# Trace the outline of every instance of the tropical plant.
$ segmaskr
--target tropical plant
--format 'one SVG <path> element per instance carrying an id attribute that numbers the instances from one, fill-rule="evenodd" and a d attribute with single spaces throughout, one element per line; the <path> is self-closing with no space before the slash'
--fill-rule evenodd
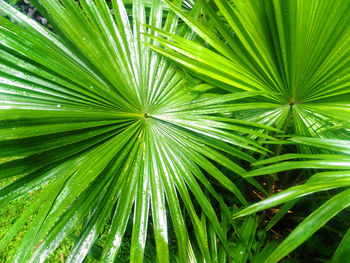
<path id="1" fill-rule="evenodd" d="M 1 0 L 0 9 L 6 17 L 0 17 L 1 65 L 1 138 L 0 169 L 1 179 L 14 178 L 13 182 L 0 190 L 0 200 L 2 206 L 32 191 L 39 191 L 38 198 L 16 222 L 1 240 L 0 247 L 4 251 L 6 245 L 27 222 L 30 215 L 30 227 L 23 237 L 13 260 L 17 262 L 43 262 L 77 226 L 82 225 L 82 230 L 66 262 L 82 262 L 108 223 L 108 235 L 100 258 L 101 262 L 112 262 L 118 253 L 129 219 L 133 224 L 130 250 L 131 262 L 139 262 L 143 260 L 150 224 L 159 262 L 169 262 L 169 224 L 174 230 L 176 238 L 175 251 L 180 262 L 192 261 L 197 253 L 207 262 L 212 261 L 214 247 L 209 243 L 204 220 L 210 225 L 212 238 L 220 237 L 220 245 L 229 250 L 220 221 L 225 220 L 232 224 L 231 213 L 223 199 L 212 186 L 214 181 L 232 193 L 242 205 L 248 204 L 240 190 L 215 164 L 226 166 L 238 177 L 247 172 L 233 161 L 238 159 L 250 162 L 255 159 L 247 153 L 241 152 L 241 148 L 266 154 L 266 149 L 244 133 L 274 140 L 259 129 L 275 129 L 246 121 L 234 120 L 224 115 L 236 107 L 236 100 L 258 94 L 245 92 L 232 94 L 217 93 L 210 85 L 198 84 L 163 58 L 144 46 L 143 42 L 153 45 L 153 40 L 144 35 L 143 23 L 188 37 L 192 36 L 187 28 L 176 30 L 178 18 L 171 12 L 163 12 L 162 1 L 152 1 L 147 17 L 144 1 L 134 1 L 132 7 L 132 22 L 122 1 L 112 1 L 113 13 L 105 1 L 32 1 L 38 10 L 48 18 L 55 31 L 51 32 Z M 208 195 L 212 196 L 222 213 L 219 218 Z M 189 217 L 193 231 L 188 231 L 185 218 Z M 254 179 L 248 178 L 248 182 L 263 190 Z M 200 218 L 194 207 L 198 206 L 203 210 Z"/>
<path id="2" fill-rule="evenodd" d="M 75 244 L 65 262 L 83 262 L 90 253 L 101 262 L 114 262 L 121 250 L 125 236 L 130 235 L 130 262 L 277 262 L 302 243 L 332 217 L 349 205 L 349 174 L 350 72 L 349 1 L 295 0 L 280 1 L 266 0 L 110 0 L 33 0 L 34 7 L 50 22 L 50 30 L 29 18 L 5 2 L 0 0 L 0 158 L 0 178 L 8 183 L 0 191 L 0 206 L 5 207 L 29 193 L 35 193 L 36 199 L 7 231 L 0 241 L 0 251 L 6 251 L 9 243 L 23 228 L 27 228 L 18 247 L 6 260 L 16 262 L 44 262 L 67 237 Z M 251 214 L 287 202 L 269 223 L 268 229 L 275 225 L 302 196 L 336 188 L 340 192 L 327 201 L 305 220 L 276 248 L 277 242 L 265 243 L 265 231 L 261 229 L 259 217 Z M 281 193 L 249 206 L 251 200 L 246 193 L 250 188 L 268 196 L 275 182 L 284 171 L 301 168 L 316 169 L 316 173 Z M 333 258 L 333 263 L 345 257 L 350 238 L 347 232 Z M 294 149 L 296 144 L 297 153 L 280 154 Z M 267 191 L 260 183 L 267 181 Z M 250 163 L 257 167 L 248 171 Z M 288 140 L 288 134 L 297 134 Z M 262 179 L 254 176 L 267 175 Z M 69 235 L 78 232 L 78 237 Z"/>
<path id="3" fill-rule="evenodd" d="M 348 105 L 350 96 L 349 82 L 350 76 L 349 58 L 350 52 L 349 21 L 350 3 L 346 0 L 323 1 L 319 0 L 288 0 L 284 1 L 262 0 L 233 1 L 217 0 L 209 1 L 197 0 L 208 20 L 205 24 L 178 8 L 170 0 L 164 0 L 208 45 L 189 40 L 162 30 L 155 30 L 168 39 L 155 38 L 164 48 L 153 46 L 154 50 L 185 66 L 201 79 L 230 92 L 242 91 L 259 91 L 263 93 L 259 100 L 254 99 L 255 110 L 243 116 L 248 119 L 267 124 L 274 124 L 278 127 L 299 135 L 318 136 L 323 129 L 342 123 L 349 127 L 350 114 Z"/>
<path id="4" fill-rule="evenodd" d="M 295 204 L 295 200 L 301 197 L 309 195 L 317 192 L 340 188 L 342 191 L 331 198 L 318 208 L 292 231 L 289 235 L 279 246 L 266 260 L 266 262 L 277 262 L 292 251 L 310 237 L 314 233 L 338 213 L 350 206 L 350 141 L 330 140 L 315 138 L 294 137 L 289 140 L 305 145 L 309 145 L 313 147 L 319 147 L 329 150 L 330 154 L 287 154 L 274 157 L 257 162 L 255 165 L 278 163 L 254 170 L 244 176 L 254 176 L 266 174 L 272 174 L 286 170 L 304 168 L 315 169 L 327 169 L 332 171 L 319 172 L 310 177 L 304 184 L 298 185 L 276 194 L 260 202 L 254 204 L 238 212 L 235 217 L 247 215 L 287 202 L 285 206 L 275 216 L 270 222 L 268 228 L 270 228 Z M 340 245 L 331 262 L 339 262 L 349 257 L 349 243 L 347 234 Z M 287 161 L 293 159 L 307 159 L 302 161 Z"/>
<path id="5" fill-rule="evenodd" d="M 348 1 L 289 0 L 285 1 L 268 1 L 250 0 L 246 1 L 198 0 L 206 15 L 208 20 L 205 24 L 178 8 L 170 0 L 165 0 L 184 22 L 188 24 L 206 43 L 201 43 L 189 40 L 162 30 L 154 30 L 166 38 L 154 37 L 163 47 L 150 46 L 152 49 L 170 58 L 188 68 L 195 75 L 205 81 L 231 92 L 239 90 L 264 92 L 263 96 L 246 100 L 244 104 L 254 103 L 257 108 L 234 116 L 248 120 L 273 125 L 289 133 L 330 139 L 294 137 L 290 140 L 297 142 L 299 153 L 282 155 L 267 159 L 263 157 L 253 165 L 275 164 L 248 172 L 245 177 L 261 175 L 271 175 L 273 180 L 277 180 L 276 173 L 293 169 L 336 169 L 341 171 L 331 171 L 315 173 L 305 184 L 292 187 L 240 211 L 235 217 L 251 214 L 285 202 L 288 202 L 272 220 L 268 226 L 269 230 L 295 203 L 296 198 L 316 192 L 349 186 L 349 147 L 350 89 L 349 85 L 350 29 L 349 17 L 350 5 Z M 349 206 L 349 190 L 345 190 L 329 200 L 300 224 L 266 260 L 266 262 L 277 262 L 302 243 L 335 215 Z M 336 262 L 342 258 L 348 257 L 348 234 L 344 239 L 331 262 Z M 276 155 L 280 154 L 281 146 L 274 149 Z M 300 159 L 304 161 L 283 161 L 290 159 Z M 283 144 L 288 142 L 277 142 Z"/>

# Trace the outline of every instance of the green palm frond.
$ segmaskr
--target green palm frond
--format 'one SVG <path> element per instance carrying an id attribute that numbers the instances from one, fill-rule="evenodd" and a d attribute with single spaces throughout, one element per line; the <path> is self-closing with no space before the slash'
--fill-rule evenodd
<path id="1" fill-rule="evenodd" d="M 295 142 L 313 147 L 320 147 L 329 151 L 329 155 L 288 154 L 270 158 L 256 163 L 256 165 L 269 164 L 276 162 L 278 163 L 254 170 L 246 175 L 250 176 L 275 173 L 280 171 L 303 168 L 322 169 L 326 169 L 328 171 L 318 172 L 312 176 L 303 184 L 291 187 L 283 191 L 250 206 L 236 213 L 234 217 L 239 217 L 251 214 L 283 203 L 287 203 L 281 209 L 281 214 L 277 215 L 273 223 L 274 224 L 293 206 L 298 198 L 318 192 L 333 189 L 338 189 L 341 191 L 332 197 L 319 207 L 308 217 L 298 225 L 270 256 L 265 262 L 277 262 L 305 241 L 333 217 L 343 210 L 350 206 L 350 146 L 349 141 L 320 139 L 320 138 L 295 137 L 290 139 Z M 338 251 L 334 256 L 335 258 L 344 256 L 347 250 L 341 247 L 349 240 L 344 238 L 344 242 L 339 246 Z M 280 162 L 286 160 L 295 158 L 302 159 L 307 159 L 300 161 L 292 161 Z"/>
<path id="2" fill-rule="evenodd" d="M 317 136 L 334 125 L 348 123 L 350 116 L 349 106 L 350 96 L 349 82 L 350 78 L 350 37 L 350 24 L 349 20 L 350 4 L 347 0 L 324 1 L 320 0 L 305 1 L 301 0 L 274 1 L 270 0 L 229 1 L 223 0 L 197 0 L 208 18 L 207 25 L 184 12 L 171 1 L 165 0 L 181 19 L 209 45 L 194 42 L 160 29 L 156 31 L 166 38 L 154 37 L 163 47 L 150 46 L 156 51 L 187 67 L 199 78 L 231 92 L 239 90 L 264 92 L 265 99 L 258 99 L 256 109 L 248 119 L 268 124 L 274 124 L 285 129 L 291 125 L 292 132 L 300 135 Z M 276 103 L 269 108 L 265 108 L 266 102 Z"/>
<path id="3" fill-rule="evenodd" d="M 256 161 L 246 150 L 263 154 L 268 151 L 248 136 L 275 140 L 260 129 L 278 131 L 261 124 L 231 119 L 228 114 L 235 109 L 253 109 L 256 105 L 239 103 L 240 99 L 258 96 L 258 92 L 218 93 L 210 86 L 205 84 L 197 85 L 167 60 L 149 49 L 142 43 L 157 46 L 154 40 L 145 34 L 152 34 L 153 30 L 144 28 L 143 23 L 190 39 L 191 33 L 189 29 L 177 30 L 178 18 L 171 12 L 164 13 L 162 1 L 156 0 L 151 2 L 139 0 L 133 1 L 131 19 L 121 0 L 112 0 L 113 14 L 105 1 L 38 0 L 33 2 L 40 12 L 45 15 L 53 26 L 55 34 L 0 0 L 0 10 L 4 16 L 0 16 L 0 179 L 15 179 L 12 183 L 0 190 L 0 206 L 4 205 L 32 191 L 38 192 L 38 198 L 15 223 L 0 241 L 0 250 L 4 250 L 6 245 L 31 218 L 28 228 L 12 260 L 16 262 L 43 262 L 76 227 L 82 224 L 82 229 L 66 262 L 82 262 L 98 239 L 105 226 L 109 225 L 108 235 L 100 258 L 101 262 L 112 262 L 118 254 L 128 222 L 132 221 L 131 262 L 142 262 L 151 231 L 159 262 L 170 262 L 170 240 L 168 229 L 172 225 L 176 238 L 176 251 L 180 262 L 195 261 L 193 249 L 197 247 L 204 262 L 213 262 L 213 244 L 209 242 L 207 228 L 209 224 L 211 234 L 217 236 L 223 249 L 229 251 L 221 222 L 226 219 L 231 225 L 230 212 L 223 199 L 212 186 L 213 181 L 236 196 L 237 203 L 248 204 L 239 188 L 217 168 L 217 163 L 232 171 L 232 176 L 242 176 L 247 172 L 234 160 Z M 195 206 L 200 207 L 207 224 L 202 223 Z M 248 182 L 263 191 L 262 187 L 252 178 L 245 178 Z M 185 223 L 185 217 L 190 218 L 192 232 Z M 151 9 L 146 17 L 145 6 Z M 219 218 L 215 210 L 223 211 Z M 174 1 L 175 5 L 180 6 L 182 1 Z M 204 189 L 210 194 L 210 198 L 205 194 Z M 214 210 L 214 201 L 218 206 Z"/>
<path id="4" fill-rule="evenodd" d="M 336 251 L 330 262 L 331 263 L 342 262 L 342 261 L 346 262 L 347 258 L 348 259 L 350 243 L 350 229 L 349 229 L 343 238 Z"/>

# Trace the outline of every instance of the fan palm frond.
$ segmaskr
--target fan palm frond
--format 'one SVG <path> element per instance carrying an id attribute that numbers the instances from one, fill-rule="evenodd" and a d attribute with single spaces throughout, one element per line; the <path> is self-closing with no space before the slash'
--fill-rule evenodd
<path id="1" fill-rule="evenodd" d="M 243 149 L 264 154 L 267 150 L 244 134 L 275 140 L 258 129 L 275 129 L 245 121 L 236 121 L 224 115 L 237 108 L 254 108 L 255 104 L 243 105 L 235 102 L 240 99 L 260 95 L 256 92 L 244 92 L 233 94 L 216 93 L 208 84 L 197 85 L 167 60 L 142 44 L 158 45 L 145 33 L 152 34 L 153 29 L 144 29 L 143 24 L 164 29 L 189 39 L 191 31 L 177 29 L 177 17 L 171 12 L 164 13 L 162 1 L 156 0 L 151 2 L 149 14 L 145 16 L 146 1 L 136 0 L 132 3 L 132 17 L 129 16 L 121 0 L 112 0 L 113 13 L 104 0 L 58 1 L 38 0 L 32 2 L 48 19 L 56 32 L 51 32 L 1 0 L 0 9 L 4 16 L 0 16 L 0 179 L 13 178 L 13 182 L 0 190 L 0 205 L 4 205 L 32 191 L 38 191 L 38 198 L 16 222 L 1 240 L 0 249 L 4 249 L 6 245 L 27 222 L 31 216 L 30 226 L 13 258 L 14 262 L 43 262 L 77 226 L 82 225 L 82 229 L 66 262 L 83 262 L 92 246 L 96 243 L 105 226 L 109 225 L 108 235 L 100 258 L 101 262 L 112 262 L 118 254 L 128 222 L 132 221 L 131 262 L 142 262 L 148 234 L 152 230 L 158 261 L 169 262 L 169 225 L 175 230 L 177 252 L 181 262 L 195 261 L 193 249 L 197 241 L 200 255 L 205 262 L 212 262 L 212 255 L 206 226 L 202 224 L 195 206 L 199 206 L 213 233 L 218 237 L 223 248 L 229 252 L 221 222 L 225 218 L 230 221 L 230 212 L 223 199 L 210 184 L 214 181 L 233 194 L 240 204 L 248 204 L 239 188 L 217 168 L 216 164 L 226 167 L 239 177 L 247 172 L 233 160 L 238 159 L 250 162 L 255 160 Z M 222 218 L 217 216 L 213 202 L 222 210 Z M 248 182 L 263 190 L 253 178 L 246 178 Z M 189 217 L 193 231 L 189 231 L 184 218 Z M 205 194 L 203 188 L 210 193 L 211 199 Z M 175 5 L 181 6 L 181 1 L 174 1 Z"/>
<path id="2" fill-rule="evenodd" d="M 294 134 L 312 136 L 319 136 L 322 131 L 340 123 L 348 123 L 350 114 L 349 110 L 350 92 L 349 82 L 350 76 L 349 60 L 350 56 L 350 24 L 349 19 L 350 5 L 348 0 L 325 1 L 319 0 L 304 1 L 300 0 L 275 1 L 269 0 L 230 1 L 220 0 L 207 1 L 203 0 L 197 1 L 203 9 L 209 21 L 205 25 L 176 6 L 170 0 L 165 0 L 181 19 L 209 45 L 198 43 L 160 29 L 156 31 L 166 38 L 154 37 L 163 47 L 151 46 L 152 49 L 187 67 L 198 77 L 230 92 L 239 90 L 264 92 L 265 99 L 257 100 L 256 110 L 252 112 L 249 119 L 268 124 L 274 124 L 287 130 L 290 125 Z M 274 103 L 269 109 L 265 107 L 267 102 Z"/>

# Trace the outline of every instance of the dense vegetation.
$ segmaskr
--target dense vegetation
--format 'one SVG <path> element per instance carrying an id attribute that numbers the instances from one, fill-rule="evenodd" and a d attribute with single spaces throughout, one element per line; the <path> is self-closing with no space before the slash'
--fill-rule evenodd
<path id="1" fill-rule="evenodd" d="M 350 2 L 346 0 L 110 0 L 54 0 L 8 1 L 0 0 L 0 225 L 0 262 L 267 262 L 348 262 L 350 257 L 350 24 Z"/>

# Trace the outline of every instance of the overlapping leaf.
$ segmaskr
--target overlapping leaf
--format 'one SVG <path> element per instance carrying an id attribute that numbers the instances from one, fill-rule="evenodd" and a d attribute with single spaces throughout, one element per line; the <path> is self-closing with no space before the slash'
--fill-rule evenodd
<path id="1" fill-rule="evenodd" d="M 241 105 L 237 100 L 258 95 L 257 93 L 217 94 L 207 85 L 196 85 L 164 58 L 150 50 L 143 44 L 158 45 L 146 33 L 151 34 L 154 30 L 143 28 L 144 23 L 189 38 L 191 31 L 178 29 L 177 17 L 169 11 L 164 12 L 161 0 L 149 1 L 136 0 L 132 2 L 132 19 L 121 0 L 111 0 L 113 12 L 104 0 L 62 1 L 38 0 L 33 2 L 40 12 L 48 18 L 55 31 L 51 32 L 0 0 L 0 10 L 4 14 L 0 19 L 0 178 L 15 178 L 14 182 L 0 190 L 0 205 L 5 205 L 31 191 L 39 191 L 38 200 L 16 222 L 0 242 L 1 251 L 26 222 L 28 214 L 33 216 L 29 229 L 24 236 L 13 260 L 17 262 L 43 262 L 78 225 L 82 225 L 82 229 L 66 262 L 82 262 L 98 239 L 106 224 L 110 224 L 107 241 L 100 256 L 101 262 L 112 262 L 118 254 L 128 222 L 132 221 L 131 262 L 142 262 L 149 232 L 153 231 L 155 248 L 159 262 L 169 262 L 169 237 L 168 228 L 171 224 L 175 232 L 178 257 L 181 262 L 195 260 L 192 244 L 199 243 L 199 253 L 205 262 L 215 262 L 212 245 L 209 241 L 206 225 L 202 224 L 195 208 L 199 206 L 211 229 L 210 235 L 216 234 L 223 249 L 227 249 L 226 237 L 219 221 L 229 218 L 229 211 L 224 202 L 211 185 L 214 180 L 232 193 L 241 204 L 248 204 L 238 187 L 216 167 L 216 163 L 226 167 L 239 177 L 247 172 L 234 162 L 235 158 L 254 161 L 242 148 L 265 154 L 266 150 L 248 135 L 274 140 L 258 129 L 274 129 L 246 121 L 232 120 L 224 114 L 236 108 L 253 109 L 255 104 Z M 205 187 L 223 212 L 222 218 L 218 217 L 211 201 L 204 192 Z M 193 231 L 188 231 L 184 217 L 189 217 Z M 253 178 L 246 178 L 249 183 L 261 188 Z M 190 12 L 195 17 L 198 13 L 198 8 Z M 174 1 L 174 5 L 181 6 L 181 1 Z"/>
<path id="2" fill-rule="evenodd" d="M 278 163 L 254 170 L 246 174 L 249 176 L 264 174 L 269 174 L 281 171 L 301 168 L 324 169 L 328 171 L 319 172 L 315 174 L 304 184 L 291 187 L 281 192 L 252 205 L 238 212 L 235 217 L 245 216 L 284 203 L 286 203 L 273 220 L 274 225 L 294 204 L 296 199 L 308 195 L 318 192 L 333 189 L 341 189 L 342 191 L 328 200 L 318 208 L 308 217 L 297 226 L 290 234 L 264 262 L 277 262 L 309 238 L 314 233 L 325 224 L 333 217 L 343 210 L 350 206 L 350 168 L 349 141 L 333 140 L 314 138 L 294 137 L 291 140 L 304 145 L 308 145 L 314 147 L 320 147 L 328 150 L 329 154 L 318 155 L 296 154 L 288 154 L 270 158 L 256 163 L 257 165 L 265 164 Z M 344 242 L 342 242 L 336 254 L 334 255 L 335 259 L 343 257 L 342 253 L 346 253 L 342 247 L 348 240 L 344 236 Z M 295 159 L 307 159 L 299 161 L 290 161 L 280 162 L 284 160 Z"/>
<path id="3" fill-rule="evenodd" d="M 304 1 L 300 0 L 277 1 L 269 0 L 230 1 L 220 0 L 198 0 L 208 21 L 204 23 L 191 16 L 176 6 L 170 0 L 165 0 L 181 19 L 209 45 L 197 43 L 162 30 L 156 30 L 167 39 L 155 38 L 163 47 L 152 46 L 152 49 L 187 67 L 197 76 L 215 85 L 232 92 L 239 90 L 264 92 L 265 98 L 257 100 L 256 110 L 247 115 L 243 114 L 243 118 L 269 124 L 273 124 L 300 135 L 319 136 L 324 129 L 333 126 L 337 123 L 348 123 L 350 114 L 349 110 L 350 92 L 349 82 L 350 78 L 350 24 L 349 19 L 350 5 L 348 0 L 325 1 L 319 0 Z M 270 102 L 276 104 L 265 107 Z"/>

